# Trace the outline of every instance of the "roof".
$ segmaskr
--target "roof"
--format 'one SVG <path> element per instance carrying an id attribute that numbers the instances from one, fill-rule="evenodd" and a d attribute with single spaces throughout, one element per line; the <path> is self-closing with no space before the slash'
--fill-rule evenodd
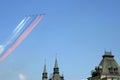
<path id="1" fill-rule="evenodd" d="M 47 73 L 46 64 L 44 64 L 44 68 L 43 73 Z"/>
<path id="2" fill-rule="evenodd" d="M 56 57 L 54 68 L 58 68 L 57 58 Z"/>
<path id="3" fill-rule="evenodd" d="M 101 74 L 107 74 L 108 75 L 113 73 L 114 75 L 114 73 L 119 74 L 120 74 L 120 67 L 114 58 L 114 57 L 111 52 L 106 52 L 105 50 L 105 55 L 104 53 L 103 58 L 100 63 L 98 67 L 101 68 Z"/>

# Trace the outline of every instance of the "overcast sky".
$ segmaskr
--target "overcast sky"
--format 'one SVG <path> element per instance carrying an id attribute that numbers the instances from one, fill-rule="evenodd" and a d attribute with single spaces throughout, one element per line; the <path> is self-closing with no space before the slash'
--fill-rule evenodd
<path id="1" fill-rule="evenodd" d="M 114 55 L 116 60 L 120 65 L 120 58 L 119 60 L 120 54 L 120 0 L 9 0 L 11 1 L 5 0 L 1 0 L 0 3 L 0 44 L 7 40 L 7 39 L 20 21 L 27 15 L 29 15 L 45 13 L 45 15 L 43 19 L 40 23 L 18 47 L 7 57 L 4 61 L 0 62 L 0 80 L 42 80 L 42 76 L 41 76 L 43 69 L 45 63 L 46 63 L 47 69 L 49 76 L 53 71 L 54 64 L 55 62 L 55 58 L 57 57 L 60 70 L 60 74 L 64 74 L 65 80 L 81 80 L 91 76 L 91 70 L 95 68 L 94 67 L 98 65 L 102 58 L 102 55 L 104 55 L 104 50 L 109 51 L 111 50 L 113 55 Z"/>

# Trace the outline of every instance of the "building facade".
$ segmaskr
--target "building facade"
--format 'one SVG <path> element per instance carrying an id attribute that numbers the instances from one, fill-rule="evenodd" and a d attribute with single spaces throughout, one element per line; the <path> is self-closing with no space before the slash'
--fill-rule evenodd
<path id="1" fill-rule="evenodd" d="M 57 61 L 57 60 L 56 58 L 55 63 L 53 70 L 52 76 L 49 78 L 48 77 L 47 69 L 46 68 L 46 64 L 44 65 L 44 69 L 42 75 L 42 80 L 64 80 L 64 76 L 62 74 L 62 77 L 59 73 L 59 69 Z"/>
<path id="2" fill-rule="evenodd" d="M 104 53 L 103 58 L 98 66 L 94 68 L 96 69 L 92 70 L 91 75 L 92 76 L 87 79 L 89 80 L 120 80 L 120 66 L 119 65 L 114 58 L 114 57 L 111 52 L 106 52 L 105 50 L 105 55 Z"/>

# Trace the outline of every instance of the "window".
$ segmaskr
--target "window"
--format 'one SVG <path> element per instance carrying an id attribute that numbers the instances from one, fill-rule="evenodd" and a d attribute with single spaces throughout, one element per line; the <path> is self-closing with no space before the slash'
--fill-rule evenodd
<path id="1" fill-rule="evenodd" d="M 111 67 L 109 68 L 108 69 L 110 74 L 113 74 L 113 68 Z"/>
<path id="2" fill-rule="evenodd" d="M 118 74 L 118 68 L 114 68 L 115 75 L 116 74 Z"/>

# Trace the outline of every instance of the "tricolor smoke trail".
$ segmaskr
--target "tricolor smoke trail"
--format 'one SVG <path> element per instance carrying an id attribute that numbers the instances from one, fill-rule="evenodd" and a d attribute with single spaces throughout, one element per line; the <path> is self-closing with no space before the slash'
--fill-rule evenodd
<path id="1" fill-rule="evenodd" d="M 37 25 L 41 20 L 42 19 L 44 15 L 35 15 L 33 16 L 29 16 L 24 18 L 13 31 L 12 35 L 10 37 L 7 42 L 6 42 L 2 45 L 0 45 L 0 61 L 4 60 L 9 54 L 11 54 L 12 51 L 24 40 L 27 36 Z"/>
<path id="2" fill-rule="evenodd" d="M 26 23 L 30 18 L 31 17 L 25 17 L 18 25 L 14 30 L 12 33 L 9 38 L 3 45 L 8 47 L 9 44 L 13 42 L 14 42 L 15 38 L 16 40 L 18 36 L 19 38 L 20 34 L 24 31 L 23 27 L 24 29 L 24 26 Z"/>

